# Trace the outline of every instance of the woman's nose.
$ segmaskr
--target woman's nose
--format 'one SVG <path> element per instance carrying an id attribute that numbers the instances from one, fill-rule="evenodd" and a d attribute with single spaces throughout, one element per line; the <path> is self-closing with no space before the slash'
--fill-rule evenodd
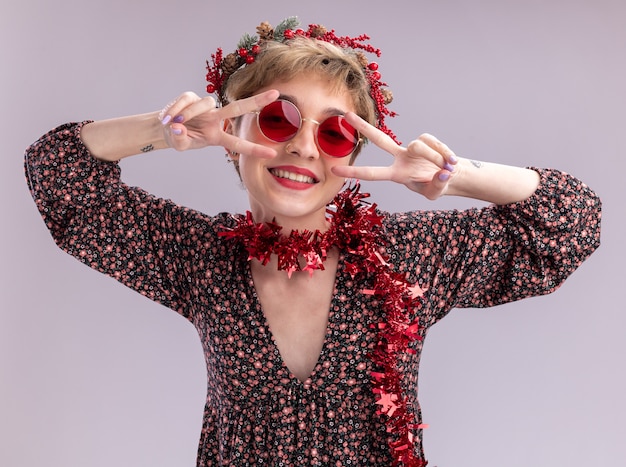
<path id="1" fill-rule="evenodd" d="M 291 154 L 296 154 L 301 157 L 310 158 L 319 158 L 320 154 L 320 151 L 317 144 L 316 135 L 319 124 L 317 121 L 310 119 L 302 119 L 302 125 L 295 136 L 291 139 L 285 147 L 286 151 Z"/>

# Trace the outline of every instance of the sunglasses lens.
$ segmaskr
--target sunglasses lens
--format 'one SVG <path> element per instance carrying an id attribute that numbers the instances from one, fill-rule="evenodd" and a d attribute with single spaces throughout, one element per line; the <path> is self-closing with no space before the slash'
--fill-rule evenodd
<path id="1" fill-rule="evenodd" d="M 318 144 L 323 151 L 330 156 L 337 157 L 344 157 L 352 153 L 355 149 L 359 140 L 359 133 L 341 116 L 333 116 L 325 120 L 320 124 L 318 136 Z"/>
<path id="2" fill-rule="evenodd" d="M 275 142 L 284 142 L 294 137 L 300 128 L 301 120 L 299 112 L 293 104 L 287 101 L 279 100 L 271 103 L 264 107 L 258 115 L 258 122 L 261 132 L 269 139 Z"/>

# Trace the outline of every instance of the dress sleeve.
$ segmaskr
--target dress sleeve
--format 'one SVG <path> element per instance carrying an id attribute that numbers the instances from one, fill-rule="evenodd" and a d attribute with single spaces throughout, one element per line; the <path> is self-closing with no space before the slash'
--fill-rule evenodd
<path id="1" fill-rule="evenodd" d="M 27 148 L 25 155 L 25 168 L 27 183 L 39 211 L 54 240 L 59 247 L 93 269 L 106 274 L 151 299 L 177 311 L 188 318 L 192 278 L 197 274 L 197 264 L 186 259 L 200 256 L 215 240 L 211 218 L 151 195 L 138 188 L 129 187 L 120 181 L 120 169 L 117 163 L 98 160 L 89 153 L 79 137 L 84 122 L 65 124 L 51 131 Z"/>
<path id="2" fill-rule="evenodd" d="M 426 291 L 426 313 L 431 324 L 455 307 L 489 307 L 529 297 L 547 294 L 556 290 L 600 244 L 601 200 L 589 187 L 579 180 L 565 173 L 550 169 L 535 169 L 540 175 L 540 185 L 531 197 L 521 202 L 505 205 L 493 205 L 480 209 L 403 213 L 391 217 L 389 228 L 393 255 L 402 269 Z"/>

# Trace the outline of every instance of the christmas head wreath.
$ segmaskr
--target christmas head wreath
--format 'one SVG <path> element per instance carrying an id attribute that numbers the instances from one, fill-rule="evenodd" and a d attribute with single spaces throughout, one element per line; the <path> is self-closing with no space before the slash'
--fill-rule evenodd
<path id="1" fill-rule="evenodd" d="M 391 137 L 399 144 L 395 135 L 387 126 L 385 122 L 386 117 L 393 117 L 397 114 L 386 107 L 393 99 L 392 92 L 386 88 L 387 84 L 381 81 L 381 75 L 378 69 L 378 62 L 369 62 L 364 52 L 372 53 L 377 57 L 381 57 L 381 50 L 365 42 L 371 38 L 365 34 L 354 37 L 346 36 L 337 36 L 334 30 L 328 30 L 322 25 L 312 24 L 306 29 L 299 28 L 299 21 L 297 17 L 290 17 L 280 22 L 274 29 L 267 21 L 263 22 L 256 28 L 258 36 L 254 35 L 244 34 L 237 45 L 236 50 L 224 56 L 223 49 L 219 48 L 211 56 L 211 60 L 206 62 L 207 74 L 207 92 L 216 94 L 220 102 L 224 102 L 224 86 L 231 75 L 241 68 L 254 64 L 257 57 L 262 53 L 264 44 L 269 41 L 276 41 L 287 44 L 297 36 L 301 36 L 326 42 L 341 48 L 348 48 L 354 50 L 358 59 L 362 66 L 369 85 L 369 91 L 376 110 L 376 126 Z"/>

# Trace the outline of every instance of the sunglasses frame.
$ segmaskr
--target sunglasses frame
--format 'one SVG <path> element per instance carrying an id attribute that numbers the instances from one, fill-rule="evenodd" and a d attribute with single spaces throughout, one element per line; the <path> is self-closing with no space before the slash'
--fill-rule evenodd
<path id="1" fill-rule="evenodd" d="M 286 99 L 277 99 L 259 110 L 254 112 L 256 116 L 257 127 L 263 136 L 269 140 L 276 143 L 280 143 L 289 141 L 296 137 L 302 128 L 304 122 L 308 121 L 317 125 L 317 131 L 315 131 L 315 137 L 316 143 L 322 152 L 330 157 L 337 158 L 343 158 L 352 155 L 359 147 L 363 141 L 360 132 L 353 127 L 349 123 L 345 122 L 345 117 L 342 115 L 332 115 L 320 122 L 314 119 L 306 118 L 303 117 L 298 107 L 292 102 Z M 261 126 L 260 116 L 262 111 L 269 106 L 270 106 L 278 102 L 290 104 L 296 112 L 299 118 L 299 125 L 295 133 L 290 137 L 284 140 L 276 140 L 268 136 L 263 130 Z M 319 135 L 321 126 L 327 121 L 332 118 L 336 118 L 346 123 L 355 131 L 357 138 L 351 151 L 345 155 L 332 155 L 323 150 L 319 142 Z"/>

